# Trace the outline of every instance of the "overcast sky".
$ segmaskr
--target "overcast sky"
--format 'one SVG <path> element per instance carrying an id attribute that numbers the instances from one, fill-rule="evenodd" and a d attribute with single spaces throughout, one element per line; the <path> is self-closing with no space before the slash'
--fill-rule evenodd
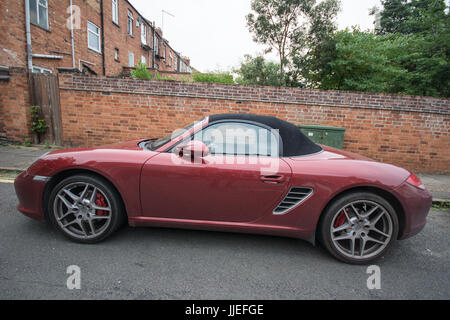
<path id="1" fill-rule="evenodd" d="M 264 47 L 256 44 L 252 41 L 252 37 L 247 28 L 245 16 L 250 12 L 250 0 L 129 0 L 149 21 L 155 21 L 157 26 L 162 26 L 162 9 L 174 15 L 174 18 L 164 13 L 164 22 L 163 29 L 164 35 L 174 49 L 191 58 L 191 65 L 202 72 L 228 69 L 238 66 L 245 54 L 254 54 L 262 53 Z M 359 25 L 361 29 L 373 29 L 373 17 L 369 16 L 369 9 L 376 5 L 380 7 L 380 0 L 342 0 L 342 9 L 337 19 L 339 29 Z"/>

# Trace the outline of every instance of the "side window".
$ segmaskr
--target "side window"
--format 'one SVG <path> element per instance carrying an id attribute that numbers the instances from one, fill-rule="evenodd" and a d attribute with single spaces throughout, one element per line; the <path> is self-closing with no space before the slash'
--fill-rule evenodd
<path id="1" fill-rule="evenodd" d="M 48 22 L 48 5 L 47 0 L 30 0 L 29 3 L 30 15 L 30 19 L 31 23 L 35 24 L 45 29 L 49 29 Z"/>
<path id="2" fill-rule="evenodd" d="M 211 154 L 226 155 L 249 155 L 268 156 L 279 157 L 279 143 L 278 134 L 266 128 L 248 123 L 232 122 L 224 122 L 222 123 L 214 124 L 201 131 L 195 133 L 194 140 L 198 140 L 202 141 L 209 147 Z"/>
<path id="3" fill-rule="evenodd" d="M 112 21 L 117 24 L 118 24 L 118 0 L 112 0 Z"/>

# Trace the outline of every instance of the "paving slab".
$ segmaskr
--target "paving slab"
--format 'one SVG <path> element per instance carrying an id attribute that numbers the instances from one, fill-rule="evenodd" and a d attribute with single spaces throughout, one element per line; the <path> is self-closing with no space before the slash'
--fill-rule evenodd
<path id="1" fill-rule="evenodd" d="M 38 147 L 32 147 L 10 146 L 0 146 L 0 170 L 13 170 L 22 171 L 26 169 L 36 159 L 40 156 L 50 151 L 52 149 L 46 149 Z"/>

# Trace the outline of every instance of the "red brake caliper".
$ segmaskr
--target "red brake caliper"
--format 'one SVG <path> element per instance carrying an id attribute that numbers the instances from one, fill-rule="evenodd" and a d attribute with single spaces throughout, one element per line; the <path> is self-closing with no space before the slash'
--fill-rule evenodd
<path id="1" fill-rule="evenodd" d="M 96 196 L 96 200 L 95 201 L 96 205 L 102 207 L 106 207 L 106 201 L 103 195 L 99 192 L 98 192 Z M 102 216 L 107 216 L 108 214 L 108 212 L 103 210 L 97 210 L 96 213 L 97 215 Z"/>
<path id="2" fill-rule="evenodd" d="M 335 221 L 334 228 L 336 228 L 344 224 L 344 223 L 346 219 L 344 212 L 342 211 L 336 219 Z"/>

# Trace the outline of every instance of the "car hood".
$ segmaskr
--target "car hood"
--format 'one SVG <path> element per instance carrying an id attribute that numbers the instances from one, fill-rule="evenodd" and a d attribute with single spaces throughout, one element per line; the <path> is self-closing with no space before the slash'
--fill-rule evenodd
<path id="1" fill-rule="evenodd" d="M 148 139 L 140 139 L 138 140 L 133 140 L 115 143 L 103 145 L 101 146 L 89 148 L 76 148 L 66 149 L 56 150 L 49 153 L 49 155 L 56 155 L 61 153 L 80 152 L 86 151 L 105 150 L 143 150 L 137 145 L 141 142 L 146 140 Z"/>
<path id="2" fill-rule="evenodd" d="M 115 143 L 104 145 L 97 148 L 100 149 L 116 149 L 135 150 L 139 150 L 141 149 L 138 145 L 140 142 L 146 140 L 144 139 L 141 139 L 137 140 L 133 140 Z"/>

